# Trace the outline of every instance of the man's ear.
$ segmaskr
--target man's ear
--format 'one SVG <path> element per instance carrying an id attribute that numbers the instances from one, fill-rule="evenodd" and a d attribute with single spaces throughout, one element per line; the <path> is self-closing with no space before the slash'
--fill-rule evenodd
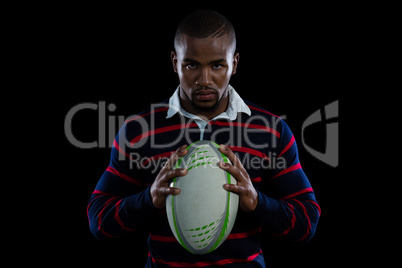
<path id="1" fill-rule="evenodd" d="M 177 72 L 177 56 L 175 51 L 172 51 L 171 54 L 171 58 L 173 66 L 174 72 L 178 73 Z"/>
<path id="2" fill-rule="evenodd" d="M 236 52 L 233 57 L 233 66 L 232 75 L 236 73 L 237 67 L 239 60 L 239 54 L 240 53 Z"/>

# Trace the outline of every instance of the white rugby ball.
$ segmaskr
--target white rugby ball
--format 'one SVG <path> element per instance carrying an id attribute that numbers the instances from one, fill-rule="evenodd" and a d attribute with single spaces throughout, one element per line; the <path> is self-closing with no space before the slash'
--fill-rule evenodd
<path id="1" fill-rule="evenodd" d="M 239 198 L 237 194 L 231 193 L 223 188 L 224 183 L 237 184 L 237 181 L 228 172 L 223 170 L 218 166 L 218 162 L 221 161 L 230 163 L 230 160 L 218 150 L 219 145 L 210 141 L 198 141 L 187 147 L 188 153 L 183 157 L 178 160 L 174 168 L 185 168 L 189 171 L 185 176 L 174 178 L 170 184 L 171 187 L 176 187 L 182 190 L 179 195 L 168 195 L 166 199 L 166 210 L 169 223 L 172 231 L 177 240 L 185 249 L 194 254 L 205 254 L 211 252 L 220 246 L 225 240 L 230 233 L 234 224 L 237 214 Z"/>

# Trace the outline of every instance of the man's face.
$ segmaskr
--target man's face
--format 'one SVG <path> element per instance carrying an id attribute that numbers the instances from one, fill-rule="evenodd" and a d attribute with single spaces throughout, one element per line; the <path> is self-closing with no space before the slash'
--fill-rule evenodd
<path id="1" fill-rule="evenodd" d="M 181 40 L 176 46 L 176 51 L 172 53 L 172 60 L 175 72 L 177 72 L 180 80 L 180 96 L 181 100 L 191 103 L 192 108 L 198 111 L 207 111 L 216 110 L 220 106 L 222 98 L 227 96 L 227 89 L 231 75 L 235 73 L 239 57 L 238 53 L 234 54 L 234 45 L 230 40 L 227 35 L 217 38 L 208 38 L 202 39 L 190 37 L 186 35 L 182 35 Z"/>

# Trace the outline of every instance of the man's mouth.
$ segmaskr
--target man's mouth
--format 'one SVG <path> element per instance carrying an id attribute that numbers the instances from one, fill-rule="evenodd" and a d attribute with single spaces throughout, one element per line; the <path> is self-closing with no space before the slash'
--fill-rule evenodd
<path id="1" fill-rule="evenodd" d="M 193 94 L 195 95 L 195 99 L 201 101 L 206 101 L 214 99 L 216 94 L 216 91 L 211 89 L 200 89 L 202 90 L 198 90 Z"/>

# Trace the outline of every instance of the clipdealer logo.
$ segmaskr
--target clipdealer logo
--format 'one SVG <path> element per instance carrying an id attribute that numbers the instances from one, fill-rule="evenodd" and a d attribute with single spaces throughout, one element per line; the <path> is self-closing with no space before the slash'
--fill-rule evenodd
<path id="1" fill-rule="evenodd" d="M 64 122 L 64 132 L 67 139 L 71 144 L 80 149 L 103 148 L 112 148 L 114 139 L 118 131 L 123 125 L 127 117 L 120 115 L 108 115 L 107 112 L 114 112 L 116 109 L 116 105 L 112 103 L 107 106 L 105 101 L 99 101 L 98 104 L 94 103 L 80 103 L 71 108 L 66 114 Z M 302 144 L 306 151 L 318 160 L 334 168 L 339 165 L 339 122 L 334 122 L 339 116 L 339 101 L 337 100 L 322 108 L 317 110 L 307 117 L 302 124 L 301 129 L 301 134 Z M 79 112 L 86 109 L 98 111 L 97 120 L 98 118 L 98 140 L 87 142 L 79 140 L 73 133 L 72 124 L 74 117 L 78 116 Z M 306 143 L 305 129 L 318 123 L 326 123 L 325 146 L 325 151 L 321 152 L 313 148 Z M 149 130 L 150 126 L 140 124 L 144 131 Z M 287 115 L 282 115 L 281 118 L 286 119 Z M 324 119 L 322 115 L 324 113 Z"/>
<path id="2" fill-rule="evenodd" d="M 69 110 L 65 117 L 64 124 L 64 132 L 67 139 L 71 144 L 78 148 L 84 149 L 101 148 L 111 148 L 113 144 L 113 141 L 116 135 L 116 130 L 121 128 L 125 121 L 125 117 L 121 115 L 117 116 L 109 115 L 107 120 L 107 111 L 112 112 L 116 111 L 116 105 L 112 103 L 107 106 L 105 101 L 99 101 L 98 104 L 92 103 L 81 103 L 76 105 Z M 73 119 L 79 112 L 86 109 L 98 111 L 98 140 L 89 142 L 79 141 L 73 133 L 72 125 Z M 109 138 L 108 144 L 106 141 L 108 132 Z M 106 125 L 106 121 L 108 121 L 108 131 Z M 116 128 L 116 117 L 118 122 Z"/>
<path id="3" fill-rule="evenodd" d="M 312 114 L 303 122 L 301 131 L 302 143 L 306 150 L 313 156 L 317 159 L 323 162 L 332 167 L 337 167 L 339 163 L 339 122 L 325 122 L 331 119 L 331 121 L 339 116 L 339 101 L 337 100 L 329 104 L 324 107 L 325 120 L 324 122 L 321 113 L 321 109 L 317 110 Z M 311 147 L 305 142 L 305 138 L 304 133 L 306 128 L 310 126 L 323 121 L 326 125 L 326 133 L 325 152 L 323 153 Z"/>

